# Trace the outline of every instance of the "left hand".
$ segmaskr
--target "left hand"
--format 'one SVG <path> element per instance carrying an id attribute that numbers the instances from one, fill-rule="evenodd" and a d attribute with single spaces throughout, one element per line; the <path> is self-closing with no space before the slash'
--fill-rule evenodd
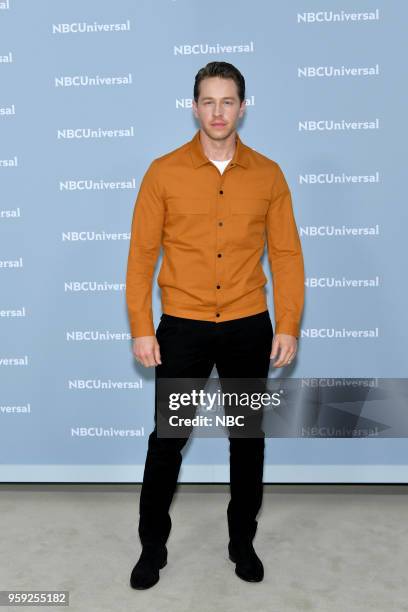
<path id="1" fill-rule="evenodd" d="M 269 359 L 274 359 L 277 355 L 280 348 L 280 352 L 279 359 L 273 363 L 273 367 L 282 367 L 290 364 L 293 360 L 296 354 L 297 348 L 297 338 L 292 335 L 282 333 L 274 335 L 272 343 L 272 351 Z"/>

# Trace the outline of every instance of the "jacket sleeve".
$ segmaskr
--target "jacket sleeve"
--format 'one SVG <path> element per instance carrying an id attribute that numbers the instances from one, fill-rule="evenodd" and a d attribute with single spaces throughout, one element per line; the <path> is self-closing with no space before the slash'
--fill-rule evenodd
<path id="1" fill-rule="evenodd" d="M 152 283 L 155 267 L 160 251 L 165 209 L 163 193 L 161 188 L 156 160 L 154 160 L 148 168 L 142 180 L 138 194 L 135 202 L 132 220 L 130 241 L 127 265 L 126 282 L 126 299 L 132 338 L 140 336 L 155 335 L 152 307 Z"/>
<path id="2" fill-rule="evenodd" d="M 276 172 L 272 188 L 271 198 L 266 220 L 266 233 L 268 253 L 268 258 L 272 276 L 275 320 L 275 334 L 283 333 L 300 337 L 300 321 L 304 304 L 304 289 L 305 283 L 304 262 L 300 240 L 294 216 L 290 190 L 280 166 L 276 163 Z"/>

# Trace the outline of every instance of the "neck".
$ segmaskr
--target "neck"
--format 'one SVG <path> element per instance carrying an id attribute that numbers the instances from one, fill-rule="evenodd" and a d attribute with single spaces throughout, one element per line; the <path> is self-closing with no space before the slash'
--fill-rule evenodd
<path id="1" fill-rule="evenodd" d="M 220 161 L 228 160 L 232 158 L 234 154 L 236 145 L 236 132 L 235 130 L 225 138 L 220 140 L 216 140 L 211 138 L 200 128 L 200 141 L 205 155 L 210 159 Z"/>

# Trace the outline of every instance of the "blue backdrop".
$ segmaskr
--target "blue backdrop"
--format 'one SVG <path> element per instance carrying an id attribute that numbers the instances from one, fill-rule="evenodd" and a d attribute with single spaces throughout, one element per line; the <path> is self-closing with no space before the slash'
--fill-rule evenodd
<path id="1" fill-rule="evenodd" d="M 219 0 L 51 1 L 0 0 L 0 231 L 0 337 L 0 481 L 77 481 L 138 482 L 142 477 L 148 436 L 153 425 L 154 371 L 138 365 L 132 355 L 125 299 L 125 278 L 132 212 L 140 181 L 150 161 L 189 140 L 197 128 L 191 109 L 194 75 L 210 60 L 233 62 L 245 76 L 247 85 L 247 112 L 239 132 L 244 142 L 280 163 L 291 189 L 295 214 L 304 251 L 307 281 L 305 309 L 297 358 L 291 371 L 270 371 L 271 376 L 343 378 L 403 379 L 406 375 L 406 326 L 407 290 L 405 282 L 407 208 L 404 193 L 406 174 L 406 1 L 295 0 L 285 3 L 272 0 Z M 264 482 L 407 482 L 408 447 L 405 431 L 393 424 L 393 434 L 359 438 L 335 436 L 268 438 Z M 179 481 L 220 482 L 229 481 L 227 440 L 195 438 L 187 447 Z M 374 415 L 384 424 L 395 406 L 383 404 Z M 271 316 L 274 312 L 266 253 L 263 258 Z M 161 312 L 157 285 L 153 297 L 156 326 Z"/>

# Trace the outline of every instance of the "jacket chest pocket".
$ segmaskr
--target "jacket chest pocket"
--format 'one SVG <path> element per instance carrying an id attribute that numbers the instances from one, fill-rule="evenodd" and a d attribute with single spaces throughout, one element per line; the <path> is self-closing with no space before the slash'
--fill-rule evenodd
<path id="1" fill-rule="evenodd" d="M 243 199 L 236 198 L 231 203 L 231 214 L 236 215 L 265 216 L 267 214 L 269 203 L 269 199 L 255 198 L 241 198 Z"/>
<path id="2" fill-rule="evenodd" d="M 208 199 L 200 198 L 176 197 L 171 197 L 166 199 L 167 211 L 168 214 L 189 215 L 199 215 L 208 214 L 210 209 Z"/>
<path id="3" fill-rule="evenodd" d="M 241 247 L 262 248 L 264 239 L 266 215 L 268 210 L 269 203 L 269 199 L 245 198 L 231 200 L 231 214 L 230 218 L 231 226 L 231 238 L 232 244 L 236 247 Z"/>

